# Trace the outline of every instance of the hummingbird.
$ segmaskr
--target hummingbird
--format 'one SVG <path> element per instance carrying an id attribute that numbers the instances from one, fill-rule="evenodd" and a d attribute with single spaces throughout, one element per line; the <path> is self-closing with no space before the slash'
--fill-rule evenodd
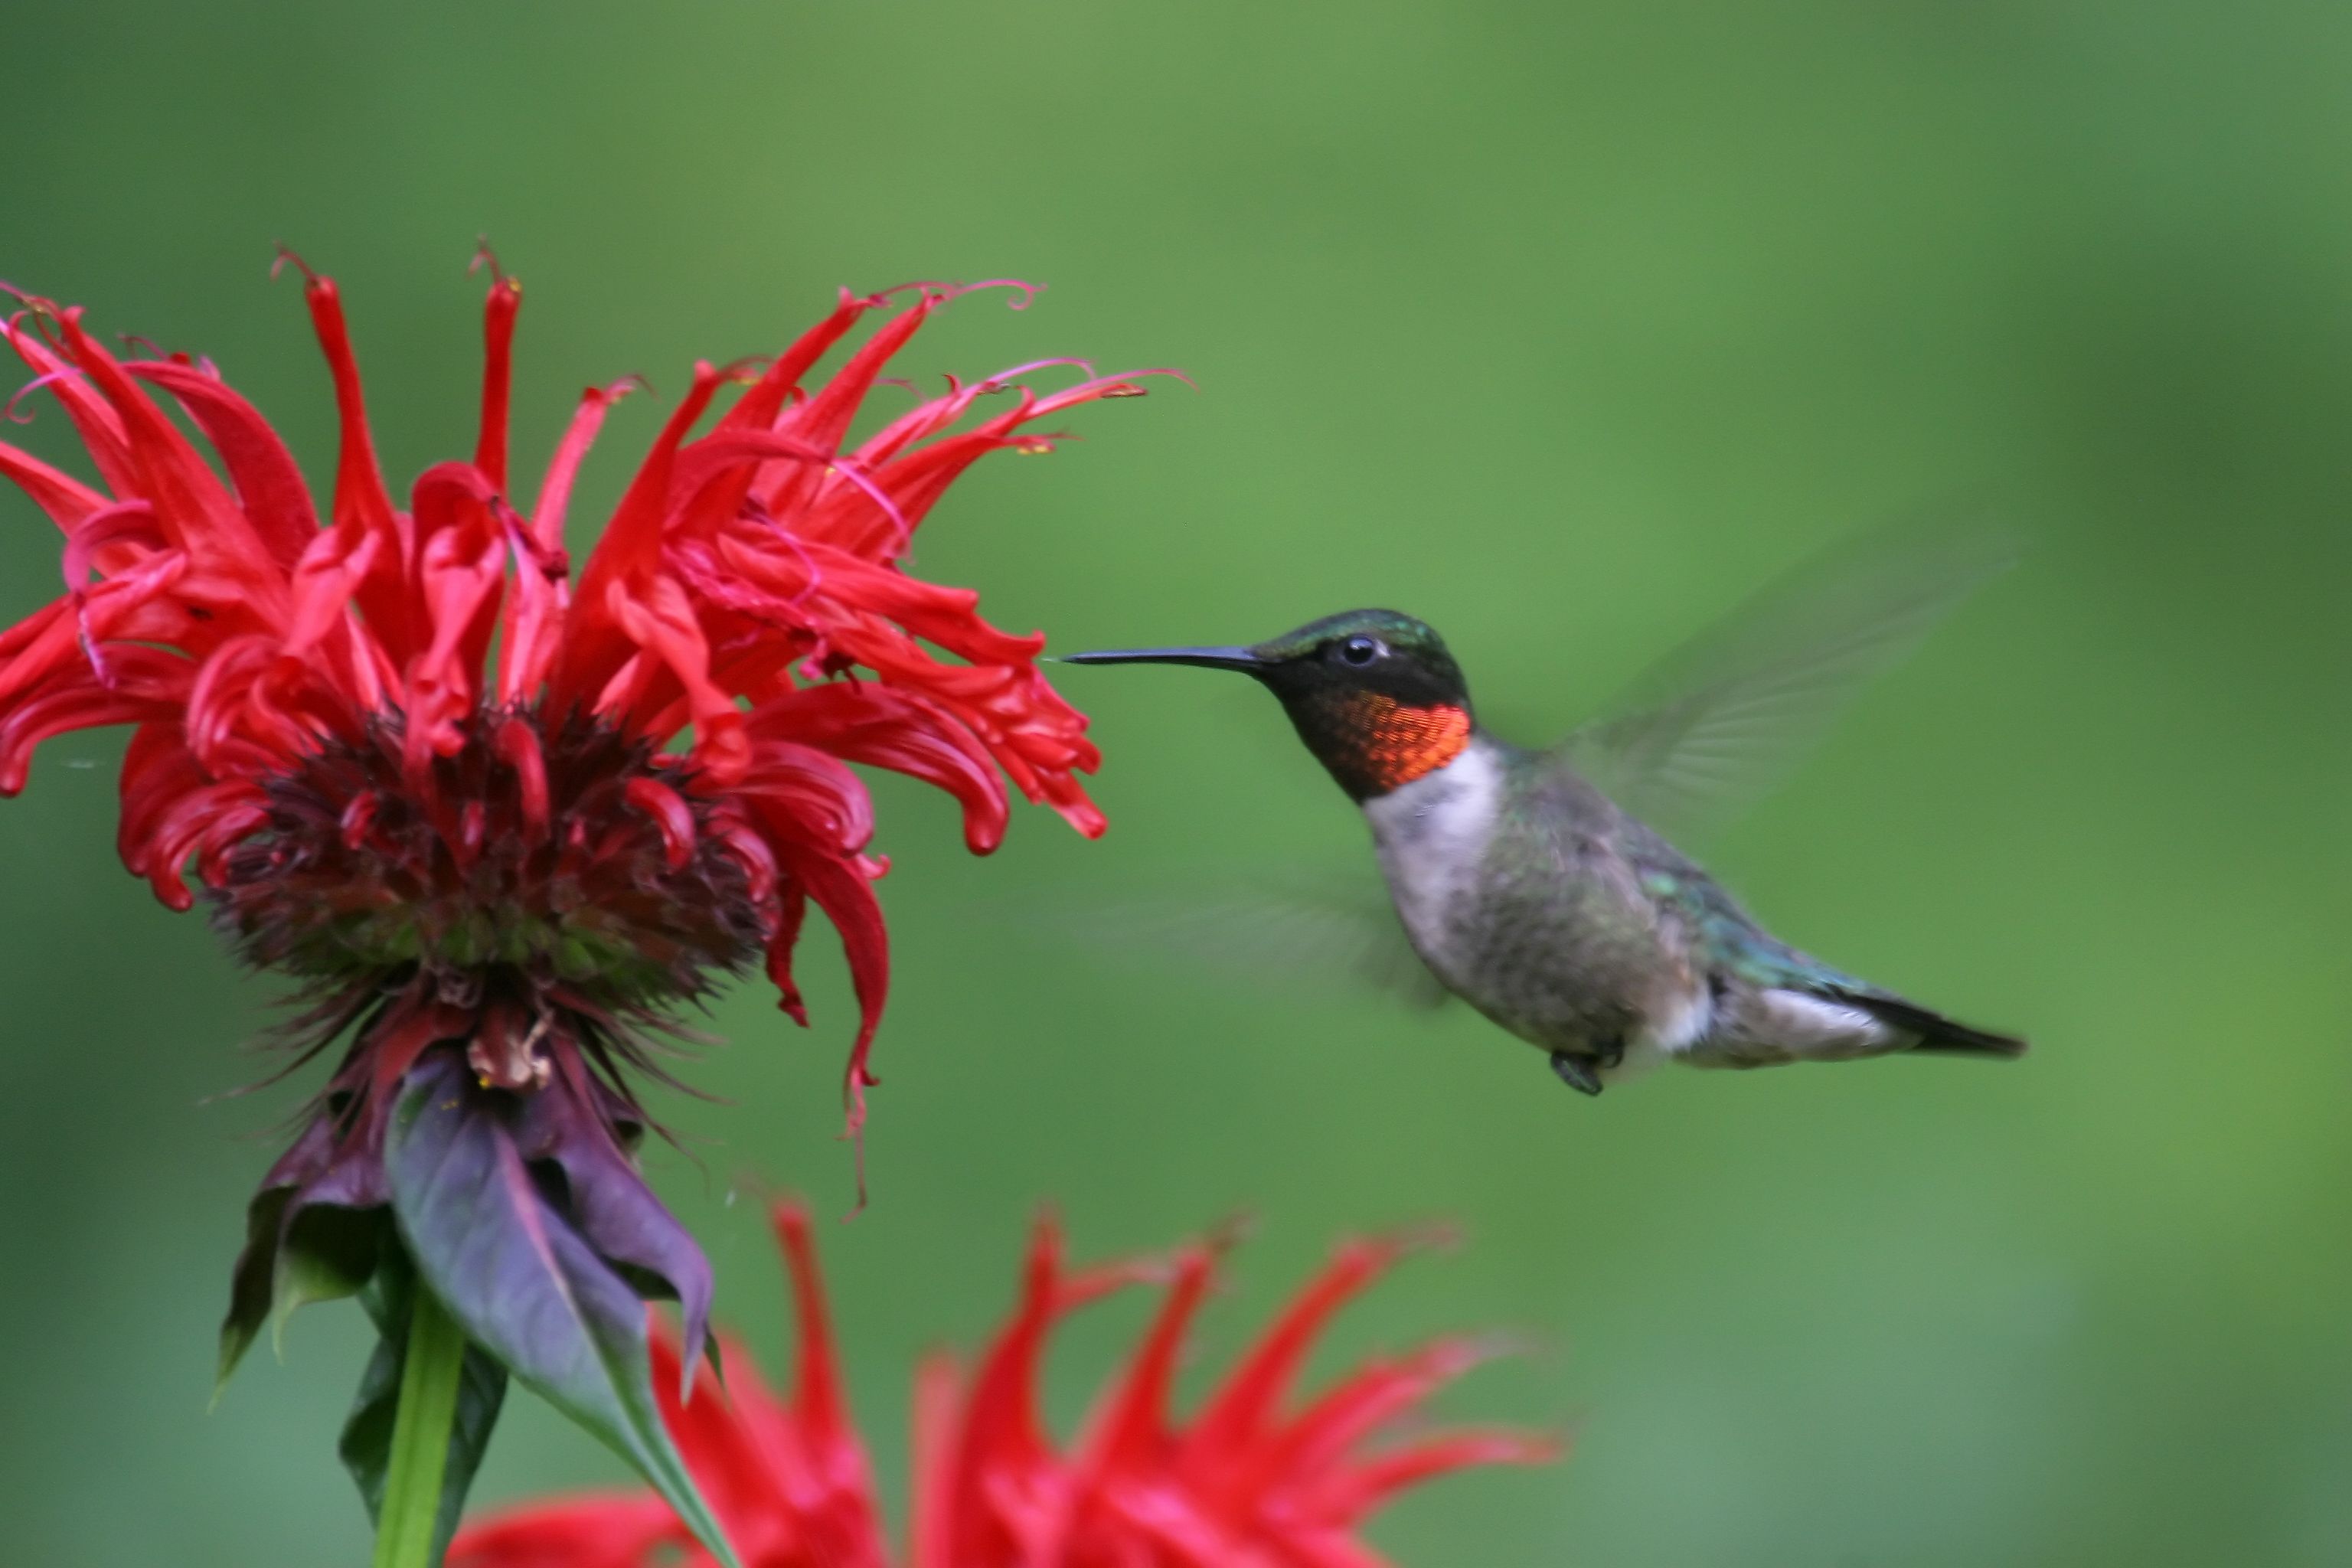
<path id="1" fill-rule="evenodd" d="M 1821 725 L 1840 689 L 1887 662 L 2005 560 L 1970 550 L 1906 556 L 1900 574 L 1876 561 L 1817 567 L 1635 684 L 1637 698 L 1544 750 L 1511 744 L 1478 722 L 1464 673 L 1436 630 L 1407 614 L 1374 608 L 1342 611 L 1255 645 L 1111 649 L 1061 655 L 1063 663 L 1184 665 L 1246 674 L 1278 699 L 1305 746 L 1362 813 L 1402 936 L 1430 978 L 1510 1033 L 1543 1050 L 1557 1079 L 1586 1095 L 1657 1062 L 1737 1068 L 1911 1052 L 1999 1058 L 2022 1055 L 2024 1039 L 1972 1026 L 1838 969 L 1780 940 L 1632 807 L 1637 801 L 1669 810 L 1703 805 L 1785 758 L 1808 728 Z"/>

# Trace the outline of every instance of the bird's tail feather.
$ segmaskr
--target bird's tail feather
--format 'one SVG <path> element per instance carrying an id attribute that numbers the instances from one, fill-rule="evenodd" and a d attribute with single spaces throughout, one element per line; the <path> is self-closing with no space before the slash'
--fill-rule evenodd
<path id="1" fill-rule="evenodd" d="M 1838 998 L 1866 1012 L 1889 1026 L 1917 1036 L 1918 1043 L 1911 1048 L 1922 1052 L 2010 1058 L 2026 1054 L 2029 1043 L 2021 1037 L 1976 1028 L 1903 999 L 1880 994 L 1844 992 Z"/>

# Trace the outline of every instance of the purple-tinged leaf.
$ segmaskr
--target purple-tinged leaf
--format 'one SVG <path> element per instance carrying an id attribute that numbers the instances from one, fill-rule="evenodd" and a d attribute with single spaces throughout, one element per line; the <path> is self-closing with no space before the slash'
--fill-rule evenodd
<path id="1" fill-rule="evenodd" d="M 634 1289 L 588 1244 L 535 1184 L 516 1144 L 511 1121 L 516 1097 L 476 1087 L 461 1056 L 452 1052 L 429 1056 L 412 1069 L 404 1084 L 386 1143 L 387 1166 L 399 1232 L 425 1287 L 433 1289 L 473 1342 L 494 1354 L 511 1373 L 633 1463 L 727 1568 L 740 1567 L 662 1424 L 651 1378 L 646 1311 Z"/>
<path id="2" fill-rule="evenodd" d="M 550 1162 L 562 1170 L 566 1189 L 562 1205 L 584 1239 L 604 1258 L 652 1278 L 682 1309 L 685 1345 L 680 1399 L 690 1396 L 695 1368 L 707 1340 L 713 1284 L 710 1266 L 701 1248 L 646 1184 L 592 1100 L 593 1085 L 559 1080 L 526 1100 L 515 1128 L 515 1143 L 525 1162 Z"/>

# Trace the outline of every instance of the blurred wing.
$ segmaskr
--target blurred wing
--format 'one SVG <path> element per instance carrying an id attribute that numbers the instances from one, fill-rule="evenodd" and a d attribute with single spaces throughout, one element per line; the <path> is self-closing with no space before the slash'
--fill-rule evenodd
<path id="1" fill-rule="evenodd" d="M 1926 528 L 1908 523 L 1872 531 L 1827 551 L 1760 592 L 1726 619 L 1652 667 L 1600 718 L 1568 736 L 1557 753 L 1632 813 L 1660 826 L 1698 826 L 1731 814 L 1778 784 L 1828 728 L 1837 710 L 1866 680 L 1896 664 L 1972 591 L 2015 563 L 2014 541 L 1989 526 Z"/>
<path id="2" fill-rule="evenodd" d="M 1083 943 L 1130 958 L 1151 957 L 1163 963 L 1287 990 L 1380 992 L 1415 1007 L 1434 1007 L 1449 994 L 1412 948 L 1379 879 L 1368 871 L 1363 877 L 1296 875 L 1274 882 L 1241 879 L 1222 886 L 1105 904 L 1052 922 Z"/>

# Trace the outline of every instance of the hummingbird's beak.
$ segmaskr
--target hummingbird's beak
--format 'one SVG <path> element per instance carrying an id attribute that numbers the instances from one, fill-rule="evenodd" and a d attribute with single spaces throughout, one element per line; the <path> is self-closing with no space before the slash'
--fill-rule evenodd
<path id="1" fill-rule="evenodd" d="M 1076 664 L 1160 663 L 1194 666 L 1254 673 L 1265 669 L 1267 662 L 1244 647 L 1193 647 L 1145 649 L 1095 650 L 1058 656 L 1058 662 Z"/>

